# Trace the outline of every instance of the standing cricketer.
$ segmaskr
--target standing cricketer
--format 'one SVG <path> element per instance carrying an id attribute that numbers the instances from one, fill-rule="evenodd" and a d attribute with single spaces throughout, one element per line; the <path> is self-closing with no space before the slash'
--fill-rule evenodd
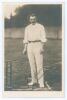
<path id="1" fill-rule="evenodd" d="M 44 49 L 43 48 L 45 44 L 46 40 L 46 35 L 44 26 L 37 22 L 37 18 L 35 14 L 31 14 L 29 17 L 30 24 L 25 28 L 25 32 L 24 41 L 23 40 L 24 44 L 24 48 L 23 53 L 24 54 L 27 52 L 30 65 L 31 70 L 31 74 L 32 80 L 29 84 L 28 82 L 28 85 L 36 86 L 35 85 L 40 87 L 43 88 L 44 86 L 44 81 L 43 66 L 43 53 Z"/>

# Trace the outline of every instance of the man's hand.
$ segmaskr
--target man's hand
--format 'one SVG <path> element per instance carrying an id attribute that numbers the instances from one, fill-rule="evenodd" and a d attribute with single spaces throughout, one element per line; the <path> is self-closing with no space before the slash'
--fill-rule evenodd
<path id="1" fill-rule="evenodd" d="M 24 45 L 23 54 L 25 54 L 27 53 L 27 44 Z"/>
<path id="2" fill-rule="evenodd" d="M 42 44 L 43 48 L 45 44 L 43 41 Z"/>
<path id="3" fill-rule="evenodd" d="M 23 53 L 24 54 L 28 53 L 27 52 L 26 48 L 24 48 Z"/>
<path id="4" fill-rule="evenodd" d="M 42 41 L 42 47 L 41 52 L 43 55 L 44 51 L 44 45 L 45 45 Z"/>
<path id="5" fill-rule="evenodd" d="M 42 48 L 41 53 L 42 55 L 44 52 L 44 48 Z"/>

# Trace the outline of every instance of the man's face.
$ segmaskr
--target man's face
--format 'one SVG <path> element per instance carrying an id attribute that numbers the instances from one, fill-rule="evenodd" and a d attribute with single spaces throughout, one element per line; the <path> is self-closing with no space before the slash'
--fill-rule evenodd
<path id="1" fill-rule="evenodd" d="M 36 16 L 30 16 L 30 23 L 35 24 L 36 22 Z"/>

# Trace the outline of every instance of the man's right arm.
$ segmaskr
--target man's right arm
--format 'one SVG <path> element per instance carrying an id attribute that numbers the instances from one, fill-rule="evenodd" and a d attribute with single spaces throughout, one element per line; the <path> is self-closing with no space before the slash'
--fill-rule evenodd
<path id="1" fill-rule="evenodd" d="M 23 54 L 26 54 L 27 50 L 27 44 L 24 44 Z"/>
<path id="2" fill-rule="evenodd" d="M 23 42 L 24 44 L 23 54 L 26 54 L 27 50 L 28 40 L 27 28 L 25 28 L 25 33 Z"/>

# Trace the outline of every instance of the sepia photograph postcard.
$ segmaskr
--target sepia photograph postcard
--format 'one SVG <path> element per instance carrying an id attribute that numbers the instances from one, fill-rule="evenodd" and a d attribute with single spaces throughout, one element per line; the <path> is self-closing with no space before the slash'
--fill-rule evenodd
<path id="1" fill-rule="evenodd" d="M 3 36 L 4 42 L 4 55 L 3 80 L 3 96 L 6 97 L 64 97 L 64 3 L 44 3 L 37 3 L 31 2 L 33 3 L 15 2 L 4 2 L 3 4 L 3 8 L 4 28 L 4 38 Z"/>

